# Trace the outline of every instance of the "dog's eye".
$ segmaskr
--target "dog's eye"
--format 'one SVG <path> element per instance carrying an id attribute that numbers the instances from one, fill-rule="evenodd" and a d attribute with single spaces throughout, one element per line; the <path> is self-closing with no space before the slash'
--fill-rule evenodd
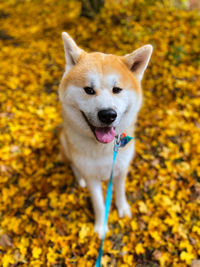
<path id="1" fill-rule="evenodd" d="M 112 90 L 114 94 L 118 94 L 123 90 L 121 88 L 117 87 L 113 87 L 113 90 Z"/>
<path id="2" fill-rule="evenodd" d="M 91 87 L 86 86 L 86 87 L 83 88 L 87 94 L 92 95 L 96 94 L 95 93 L 95 90 Z"/>

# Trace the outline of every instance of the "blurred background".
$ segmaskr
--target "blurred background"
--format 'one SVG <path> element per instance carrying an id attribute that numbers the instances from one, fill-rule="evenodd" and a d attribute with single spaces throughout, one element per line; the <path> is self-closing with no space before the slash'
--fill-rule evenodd
<path id="1" fill-rule="evenodd" d="M 93 231 L 93 213 L 87 189 L 80 188 L 74 181 L 70 167 L 58 160 L 59 143 L 57 132 L 61 122 L 60 109 L 57 92 L 59 83 L 63 73 L 65 64 L 61 32 L 66 30 L 81 47 L 88 51 L 97 51 L 122 55 L 149 43 L 153 45 L 154 51 L 143 81 L 144 102 L 139 116 L 135 135 L 136 155 L 132 163 L 126 184 L 127 195 L 133 215 L 132 219 L 124 218 L 119 220 L 116 209 L 113 204 L 109 217 L 109 229 L 104 246 L 103 266 L 135 266 L 139 267 L 176 266 L 199 266 L 200 250 L 200 74 L 200 2 L 196 0 L 119 0 L 115 1 L 107 0 L 58 0 L 9 0 L 0 2 L 0 175 L 0 265 L 4 267 L 13 266 L 94 266 L 100 241 Z"/>

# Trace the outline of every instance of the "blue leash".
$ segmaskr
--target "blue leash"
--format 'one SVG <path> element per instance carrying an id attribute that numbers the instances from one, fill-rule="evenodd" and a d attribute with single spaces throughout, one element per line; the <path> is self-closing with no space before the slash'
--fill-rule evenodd
<path id="1" fill-rule="evenodd" d="M 124 147 L 127 143 L 133 139 L 133 137 L 127 136 L 123 137 L 122 135 L 120 136 L 119 136 L 115 142 L 113 154 L 113 158 L 111 174 L 110 177 L 106 194 L 105 207 L 104 223 L 103 230 L 103 237 L 102 237 L 100 246 L 97 260 L 96 261 L 95 267 L 101 267 L 101 260 L 103 253 L 103 246 L 105 238 L 105 233 L 108 217 L 112 199 L 113 178 L 113 175 L 114 167 L 118 151 L 120 147 Z"/>

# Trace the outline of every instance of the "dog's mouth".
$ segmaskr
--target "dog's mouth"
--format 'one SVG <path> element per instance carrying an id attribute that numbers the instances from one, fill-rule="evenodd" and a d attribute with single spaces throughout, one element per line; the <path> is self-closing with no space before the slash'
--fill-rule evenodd
<path id="1" fill-rule="evenodd" d="M 86 115 L 81 111 L 82 114 L 84 118 L 94 135 L 97 140 L 98 141 L 105 144 L 108 143 L 112 142 L 115 136 L 115 128 L 113 127 L 96 127 L 91 124 L 88 119 Z"/>

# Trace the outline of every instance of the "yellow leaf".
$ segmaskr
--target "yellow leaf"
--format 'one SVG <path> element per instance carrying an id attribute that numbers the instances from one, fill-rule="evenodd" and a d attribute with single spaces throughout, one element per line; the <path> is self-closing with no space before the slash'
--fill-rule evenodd
<path id="1" fill-rule="evenodd" d="M 38 247 L 34 247 L 32 253 L 33 257 L 37 259 L 38 259 L 41 253 L 42 253 L 42 249 Z"/>
<path id="2" fill-rule="evenodd" d="M 125 254 L 123 257 L 124 264 L 125 263 L 129 265 L 127 266 L 132 266 L 133 262 L 134 258 L 133 260 L 133 255 L 131 255 Z"/>
<path id="3" fill-rule="evenodd" d="M 139 254 L 137 255 L 142 254 L 146 251 L 145 250 L 142 243 L 138 243 L 135 248 L 136 254 Z"/>
<path id="4" fill-rule="evenodd" d="M 188 264 L 191 264 L 192 260 L 195 259 L 195 255 L 191 253 L 185 252 L 187 251 L 182 251 L 180 255 L 180 259 L 184 261 Z"/>
<path id="5" fill-rule="evenodd" d="M 153 238 L 154 240 L 159 241 L 161 239 L 159 233 L 156 231 L 151 232 L 150 234 Z"/>
<path id="6" fill-rule="evenodd" d="M 138 229 L 138 225 L 136 221 L 134 220 L 132 220 L 131 223 L 131 227 L 133 231 L 134 231 Z"/>
<path id="7" fill-rule="evenodd" d="M 80 239 L 84 239 L 88 234 L 90 230 L 89 226 L 87 224 L 83 224 L 79 233 L 79 237 Z"/>
<path id="8" fill-rule="evenodd" d="M 139 211 L 142 213 L 147 213 L 148 211 L 148 209 L 146 205 L 143 201 L 141 201 L 138 203 L 139 207 Z"/>

